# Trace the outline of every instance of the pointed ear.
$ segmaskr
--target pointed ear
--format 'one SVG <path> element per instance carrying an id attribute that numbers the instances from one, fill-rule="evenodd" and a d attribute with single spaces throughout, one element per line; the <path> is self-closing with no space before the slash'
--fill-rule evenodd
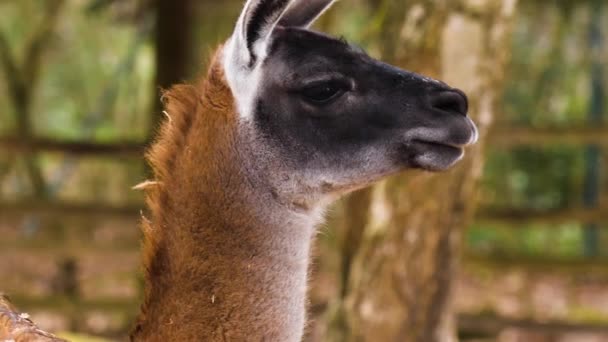
<path id="1" fill-rule="evenodd" d="M 294 0 L 291 6 L 289 7 L 281 18 L 279 25 L 287 27 L 296 27 L 307 28 L 314 23 L 315 20 L 323 14 L 337 0 Z"/>
<path id="2" fill-rule="evenodd" d="M 250 67 L 259 59 L 263 58 L 266 52 L 267 45 L 270 35 L 280 19 L 285 10 L 292 0 L 248 0 L 239 18 L 234 32 L 231 38 L 233 46 L 237 53 L 239 58 L 239 63 Z"/>

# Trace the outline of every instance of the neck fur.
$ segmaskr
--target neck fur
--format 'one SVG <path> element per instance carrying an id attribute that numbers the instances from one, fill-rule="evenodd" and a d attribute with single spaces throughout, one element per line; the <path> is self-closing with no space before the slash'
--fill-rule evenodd
<path id="1" fill-rule="evenodd" d="M 146 183 L 147 202 L 152 215 L 151 220 L 144 219 L 144 265 L 146 273 L 145 300 L 132 339 L 145 341 L 238 340 L 300 341 L 305 323 L 306 285 L 310 246 L 314 233 L 314 220 L 307 213 L 294 211 L 277 200 L 258 172 L 269 171 L 256 168 L 246 148 L 241 148 L 240 123 L 231 92 L 224 78 L 220 51 L 212 61 L 208 76 L 197 86 L 176 86 L 164 95 L 166 111 L 170 119 L 164 123 L 157 141 L 148 156 L 156 177 L 155 181 Z"/>

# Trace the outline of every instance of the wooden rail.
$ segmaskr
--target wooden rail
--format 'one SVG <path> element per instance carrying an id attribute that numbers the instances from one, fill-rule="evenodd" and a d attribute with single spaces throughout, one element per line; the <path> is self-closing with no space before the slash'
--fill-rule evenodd
<path id="1" fill-rule="evenodd" d="M 540 128 L 505 126 L 507 127 L 495 127 L 489 134 L 489 144 L 502 147 L 560 145 L 595 145 L 608 147 L 608 126 L 553 127 Z M 37 138 L 25 139 L 13 136 L 0 137 L 0 149 L 10 152 L 17 153 L 49 152 L 56 153 L 61 153 L 79 156 L 106 156 L 129 157 L 141 157 L 149 142 L 126 141 L 111 143 L 97 143 L 85 141 L 62 141 L 50 138 Z"/>
<path id="2" fill-rule="evenodd" d="M 466 251 L 462 258 L 462 263 L 465 267 L 470 266 L 475 268 L 500 270 L 515 269 L 521 269 L 536 273 L 552 273 L 585 276 L 591 274 L 608 280 L 608 259 L 604 258 L 571 258 L 544 256 L 532 256 L 510 255 L 495 253 L 482 253 Z"/>
<path id="3" fill-rule="evenodd" d="M 573 322 L 561 321 L 539 321 L 532 319 L 516 319 L 500 316 L 493 313 L 458 313 L 458 329 L 461 334 L 468 335 L 475 335 L 496 336 L 503 330 L 507 328 L 516 328 L 528 331 L 543 333 L 593 333 L 608 334 L 608 324 L 602 323 Z M 139 303 L 134 299 L 80 300 L 76 301 L 64 298 L 50 297 L 46 298 L 24 297 L 13 297 L 15 303 L 19 304 L 24 310 L 49 309 L 67 314 L 73 314 L 76 308 L 80 313 L 91 310 L 133 315 L 136 311 Z"/>
<path id="4" fill-rule="evenodd" d="M 595 333 L 608 334 L 608 324 L 575 323 L 559 321 L 544 321 L 542 322 L 529 319 L 514 319 L 505 317 L 501 317 L 493 314 L 458 314 L 458 328 L 461 333 L 472 334 L 477 334 L 489 336 L 495 336 L 503 330 L 507 328 L 516 328 L 532 332 L 558 334 L 575 333 Z"/>
<path id="5" fill-rule="evenodd" d="M 46 152 L 67 154 L 77 156 L 102 156 L 123 157 L 142 158 L 144 154 L 147 143 L 127 141 L 112 143 L 98 143 L 82 141 L 59 141 L 54 139 L 44 138 L 23 139 L 16 137 L 0 137 L 0 148 L 11 153 L 21 153 L 28 154 L 36 152 Z"/>
<path id="6" fill-rule="evenodd" d="M 114 298 L 88 300 L 80 299 L 72 299 L 60 296 L 46 297 L 38 297 L 19 295 L 11 295 L 12 302 L 19 306 L 23 311 L 40 310 L 50 310 L 70 314 L 76 309 L 80 312 L 91 310 L 98 310 L 110 312 L 135 313 L 138 311 L 140 303 L 137 299 L 133 298 L 128 299 Z"/>
<path id="7" fill-rule="evenodd" d="M 608 221 L 608 208 L 601 207 L 592 209 L 580 208 L 569 208 L 546 210 L 518 209 L 481 209 L 476 216 L 476 221 L 479 222 L 493 224 L 507 224 L 515 227 L 527 224 L 549 224 L 551 225 L 572 222 L 586 223 L 604 221 Z"/>
<path id="8" fill-rule="evenodd" d="M 2 218 L 8 220 L 22 217 L 30 215 L 43 216 L 59 216 L 97 218 L 115 218 L 136 219 L 140 217 L 143 209 L 144 211 L 144 205 L 131 205 L 119 206 L 100 203 L 86 203 L 66 202 L 39 200 L 30 200 L 19 202 L 8 202 L 0 203 L 0 213 L 2 213 Z"/>
<path id="9" fill-rule="evenodd" d="M 488 138 L 491 145 L 506 147 L 510 147 L 526 145 L 536 146 L 559 145 L 595 145 L 608 147 L 608 126 L 589 126 L 567 127 L 551 127 L 541 128 L 508 126 L 504 127 L 496 126 L 490 132 Z"/>
<path id="10" fill-rule="evenodd" d="M 30 200 L 17 202 L 0 202 L 1 219 L 17 219 L 28 215 L 45 216 L 66 216 L 73 217 L 138 219 L 145 208 L 144 204 L 131 204 L 122 206 L 99 203 L 83 203 L 59 201 L 37 200 Z M 482 208 L 477 212 L 476 221 L 489 224 L 506 224 L 516 226 L 522 226 L 526 224 L 555 224 L 573 222 L 591 222 L 608 221 L 608 208 L 601 207 L 596 209 L 568 208 L 548 210 L 506 209 Z"/>

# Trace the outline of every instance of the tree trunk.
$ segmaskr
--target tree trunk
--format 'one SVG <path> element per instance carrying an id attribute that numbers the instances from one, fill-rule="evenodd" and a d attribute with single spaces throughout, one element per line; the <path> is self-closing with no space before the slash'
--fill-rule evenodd
<path id="1" fill-rule="evenodd" d="M 191 0 L 168 1 L 164 0 L 155 0 L 156 22 L 156 32 L 155 36 L 156 44 L 156 71 L 155 94 L 154 98 L 158 99 L 159 89 L 163 90 L 169 88 L 175 84 L 182 83 L 190 77 L 194 59 L 193 44 L 193 26 L 195 18 L 194 6 Z M 161 117 L 162 105 L 160 99 L 154 102 L 153 120 L 151 120 L 151 128 L 150 133 L 154 131 Z"/>
<path id="2" fill-rule="evenodd" d="M 157 127 L 159 121 L 163 118 L 161 102 L 159 98 L 159 90 L 165 90 L 174 85 L 190 81 L 199 73 L 206 70 L 205 64 L 210 56 L 210 52 L 215 51 L 218 45 L 229 36 L 234 27 L 235 18 L 241 9 L 244 1 L 238 0 L 226 0 L 222 1 L 206 0 L 181 0 L 177 1 L 163 0 L 155 0 L 156 28 L 155 40 L 156 44 L 156 65 L 155 100 L 150 133 Z"/>
<path id="3" fill-rule="evenodd" d="M 505 65 L 509 58 L 510 42 L 510 28 L 517 0 L 447 1 L 414 0 L 405 2 L 401 0 L 371 1 L 376 14 L 377 32 L 370 33 L 379 41 L 383 59 L 405 68 L 437 78 L 463 90 L 469 95 L 470 113 L 480 128 L 480 142 L 468 151 L 464 161 L 454 170 L 440 175 L 418 172 L 412 172 L 390 179 L 347 200 L 345 217 L 350 227 L 343 232 L 341 292 L 330 329 L 330 339 L 340 341 L 456 341 L 455 320 L 450 301 L 459 257 L 462 233 L 469 221 L 475 206 L 475 188 L 482 172 L 484 144 L 502 93 Z M 361 208 L 368 208 L 369 213 L 364 220 Z"/>

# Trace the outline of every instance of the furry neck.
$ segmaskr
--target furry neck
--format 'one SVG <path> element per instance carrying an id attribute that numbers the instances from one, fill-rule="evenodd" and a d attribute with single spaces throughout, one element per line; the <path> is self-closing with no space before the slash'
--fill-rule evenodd
<path id="1" fill-rule="evenodd" d="M 300 341 L 304 330 L 306 285 L 310 246 L 314 231 L 314 222 L 306 214 L 293 212 L 274 198 L 273 193 L 261 180 L 263 168 L 257 168 L 247 148 L 243 148 L 240 125 L 231 91 L 226 84 L 219 57 L 214 58 L 207 76 L 199 86 L 176 86 L 164 95 L 167 115 L 171 118 L 164 123 L 158 140 L 147 157 L 155 172 L 155 181 L 146 183 L 147 202 L 152 214 L 151 220 L 144 219 L 144 265 L 146 273 L 145 302 L 131 339 L 148 341 L 239 340 Z"/>

